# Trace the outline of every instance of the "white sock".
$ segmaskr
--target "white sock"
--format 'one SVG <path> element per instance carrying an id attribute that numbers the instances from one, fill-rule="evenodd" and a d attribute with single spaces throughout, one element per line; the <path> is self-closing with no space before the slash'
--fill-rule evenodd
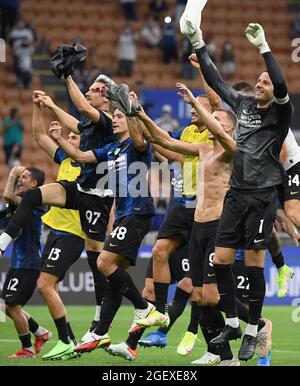
<path id="1" fill-rule="evenodd" d="M 34 333 L 35 336 L 40 336 L 44 334 L 45 334 L 46 330 L 47 329 L 43 329 L 45 328 L 39 326 L 38 328 Z"/>
<path id="2" fill-rule="evenodd" d="M 247 324 L 245 331 L 245 335 L 249 335 L 255 337 L 257 336 L 258 326 L 259 325 L 255 325 Z"/>
<path id="3" fill-rule="evenodd" d="M 35 351 L 33 347 L 34 346 L 29 346 L 31 347 L 24 347 L 25 349 L 33 353 L 35 353 Z"/>
<path id="4" fill-rule="evenodd" d="M 239 321 L 238 317 L 233 317 L 235 318 L 226 318 L 226 325 L 228 325 L 234 328 L 240 327 L 239 326 Z"/>
<path id="5" fill-rule="evenodd" d="M 10 243 L 11 243 L 12 239 L 7 233 L 3 232 L 0 237 L 0 249 L 1 251 L 5 251 Z"/>
<path id="6" fill-rule="evenodd" d="M 101 306 L 98 306 L 97 304 L 94 318 L 94 321 L 100 321 Z"/>
<path id="7" fill-rule="evenodd" d="M 186 6 L 185 10 L 182 15 L 180 21 L 180 29 L 183 34 L 185 32 L 184 19 L 186 15 L 187 15 L 194 25 L 200 26 L 201 22 L 201 14 L 204 7 L 207 1 L 208 0 L 188 0 Z"/>

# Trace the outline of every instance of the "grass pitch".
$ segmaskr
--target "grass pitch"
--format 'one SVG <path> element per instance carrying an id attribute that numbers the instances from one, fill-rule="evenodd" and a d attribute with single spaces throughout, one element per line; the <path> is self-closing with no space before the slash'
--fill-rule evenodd
<path id="1" fill-rule="evenodd" d="M 133 362 L 128 362 L 121 358 L 109 356 L 102 348 L 88 354 L 84 354 L 81 358 L 66 361 L 50 362 L 42 361 L 41 356 L 52 349 L 56 342 L 57 336 L 53 321 L 51 319 L 46 306 L 33 306 L 25 308 L 40 324 L 53 332 L 53 339 L 45 345 L 39 356 L 34 359 L 8 359 L 8 356 L 16 352 L 21 347 L 16 332 L 10 319 L 5 323 L 0 323 L 0 366 L 66 366 L 140 366 L 188 366 L 194 360 L 199 358 L 206 350 L 205 342 L 200 331 L 198 336 L 200 341 L 196 343 L 193 351 L 189 356 L 181 357 L 176 352 L 177 346 L 188 325 L 190 310 L 188 306 L 183 315 L 176 323 L 168 334 L 168 345 L 165 349 L 153 348 L 139 348 L 138 358 Z M 268 306 L 264 308 L 264 317 L 269 318 L 273 323 L 272 365 L 283 366 L 287 365 L 300 366 L 300 322 L 296 323 L 292 321 L 292 313 L 295 309 L 291 307 Z M 94 314 L 94 307 L 88 306 L 67 306 L 72 327 L 78 338 L 84 334 Z M 133 313 L 133 308 L 129 306 L 122 306 L 113 323 L 110 333 L 113 343 L 117 343 L 126 340 L 128 329 L 132 321 Z M 252 360 L 241 364 L 248 366 L 255 366 L 257 362 L 256 355 Z M 241 341 L 232 343 L 233 354 L 236 355 Z"/>

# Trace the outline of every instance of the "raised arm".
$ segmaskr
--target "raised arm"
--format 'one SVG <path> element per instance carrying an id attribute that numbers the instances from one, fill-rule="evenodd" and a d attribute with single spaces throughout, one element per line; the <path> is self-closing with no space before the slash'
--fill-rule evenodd
<path id="1" fill-rule="evenodd" d="M 3 195 L 4 200 L 9 203 L 15 206 L 19 205 L 22 199 L 23 198 L 19 195 L 15 194 L 15 189 L 19 178 L 26 168 L 21 166 L 17 166 L 19 167 L 14 167 L 10 172 L 5 188 Z"/>
<path id="2" fill-rule="evenodd" d="M 224 148 L 226 150 L 230 152 L 234 152 L 236 148 L 236 143 L 230 135 L 226 133 L 218 121 L 199 103 L 193 95 L 191 91 L 183 84 L 177 82 L 178 91 L 179 89 L 178 95 L 187 103 L 194 107 L 201 119 L 203 123 L 207 128 L 221 144 Z"/>
<path id="3" fill-rule="evenodd" d="M 156 144 L 153 144 L 153 152 L 160 162 L 172 161 L 173 162 L 178 162 L 181 164 L 183 164 L 183 156 L 180 154 L 176 152 L 169 150 L 168 150 L 161 146 Z"/>
<path id="4" fill-rule="evenodd" d="M 132 141 L 135 147 L 138 151 L 142 152 L 146 151 L 147 147 L 147 143 L 145 140 L 145 138 L 148 142 L 152 142 L 145 135 L 146 131 L 144 129 L 142 122 L 136 117 L 131 117 L 126 116 L 129 132 Z M 132 90 L 129 94 L 131 99 L 133 103 L 137 103 L 138 102 L 138 98 L 137 94 L 133 91 Z"/>
<path id="5" fill-rule="evenodd" d="M 90 105 L 86 98 L 80 90 L 76 83 L 74 81 L 71 75 L 69 75 L 66 79 L 66 84 L 71 98 L 74 104 L 80 113 L 81 113 L 86 117 L 90 119 L 95 123 L 99 122 L 100 117 L 100 113 L 97 109 Z"/>
<path id="6" fill-rule="evenodd" d="M 42 91 L 33 91 L 33 109 L 32 128 L 33 136 L 36 141 L 43 150 L 53 159 L 56 151 L 58 147 L 54 141 L 47 136 L 49 135 L 46 134 L 42 110 L 38 104 L 39 95 L 44 94 Z M 54 122 L 57 124 L 59 122 Z"/>
<path id="7" fill-rule="evenodd" d="M 146 151 L 147 147 L 147 143 L 141 130 L 140 131 L 140 126 L 136 117 L 126 117 L 127 122 L 130 136 L 134 146 L 138 151 L 142 152 Z"/>
<path id="8" fill-rule="evenodd" d="M 189 57 L 191 64 L 196 70 L 200 76 L 202 81 L 205 92 L 210 104 L 212 108 L 212 111 L 223 108 L 222 103 L 222 101 L 220 97 L 207 83 L 203 75 L 199 64 L 198 59 L 196 54 L 191 54 Z"/>
<path id="9" fill-rule="evenodd" d="M 70 158 L 77 162 L 82 163 L 98 163 L 98 161 L 93 151 L 92 150 L 84 152 L 79 149 L 75 147 L 66 140 L 61 136 L 61 128 L 57 126 L 52 126 L 54 127 L 50 127 L 49 132 L 50 135 L 53 139 L 65 153 L 69 155 Z"/>
<path id="10" fill-rule="evenodd" d="M 78 125 L 79 121 L 71 115 L 67 113 L 56 105 L 49 96 L 44 95 L 40 95 L 38 101 L 38 102 L 42 107 L 50 109 L 56 116 L 58 121 L 65 127 L 70 131 L 74 132 L 76 134 L 80 134 L 80 132 L 78 128 Z"/>
<path id="11" fill-rule="evenodd" d="M 266 39 L 263 27 L 257 23 L 250 23 L 246 29 L 246 36 L 251 44 L 253 44 L 259 51 L 259 52 L 263 57 L 266 64 L 267 70 L 274 87 L 274 92 L 275 102 L 279 104 L 287 103 L 289 99 L 288 92 L 284 77 L 280 67 L 273 55 L 269 46 Z"/>
<path id="12" fill-rule="evenodd" d="M 210 58 L 207 50 L 202 36 L 202 32 L 199 26 L 193 23 L 191 19 L 188 16 L 183 19 L 184 27 L 184 33 L 190 41 L 195 50 L 202 73 L 209 87 L 210 87 L 234 110 L 236 110 L 242 98 L 242 96 L 228 84 L 223 80 L 219 72 Z"/>
<path id="13" fill-rule="evenodd" d="M 177 152 L 181 154 L 195 155 L 195 156 L 199 155 L 199 143 L 186 143 L 182 141 L 171 138 L 168 133 L 158 127 L 144 111 L 140 111 L 136 116 L 144 123 L 145 127 L 149 132 L 151 137 L 155 143 L 169 150 Z"/>

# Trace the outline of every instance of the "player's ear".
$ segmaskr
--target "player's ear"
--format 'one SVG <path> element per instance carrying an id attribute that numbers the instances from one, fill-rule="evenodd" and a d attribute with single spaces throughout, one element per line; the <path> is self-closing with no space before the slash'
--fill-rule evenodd
<path id="1" fill-rule="evenodd" d="M 38 185 L 38 184 L 37 180 L 32 180 L 31 182 L 31 186 L 32 188 L 36 188 Z"/>

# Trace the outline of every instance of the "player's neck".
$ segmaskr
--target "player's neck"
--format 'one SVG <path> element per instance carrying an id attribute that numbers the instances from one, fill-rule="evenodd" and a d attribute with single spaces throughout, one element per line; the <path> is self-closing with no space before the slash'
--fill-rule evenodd
<path id="1" fill-rule="evenodd" d="M 273 100 L 265 102 L 257 102 L 257 108 L 260 109 L 268 108 L 273 102 Z"/>
<path id="2" fill-rule="evenodd" d="M 197 131 L 200 133 L 204 131 L 205 129 L 206 131 L 206 126 L 204 125 L 196 125 L 197 127 Z"/>
<path id="3" fill-rule="evenodd" d="M 130 137 L 129 133 L 123 133 L 118 135 L 118 139 L 119 143 L 123 143 L 125 141 Z"/>

